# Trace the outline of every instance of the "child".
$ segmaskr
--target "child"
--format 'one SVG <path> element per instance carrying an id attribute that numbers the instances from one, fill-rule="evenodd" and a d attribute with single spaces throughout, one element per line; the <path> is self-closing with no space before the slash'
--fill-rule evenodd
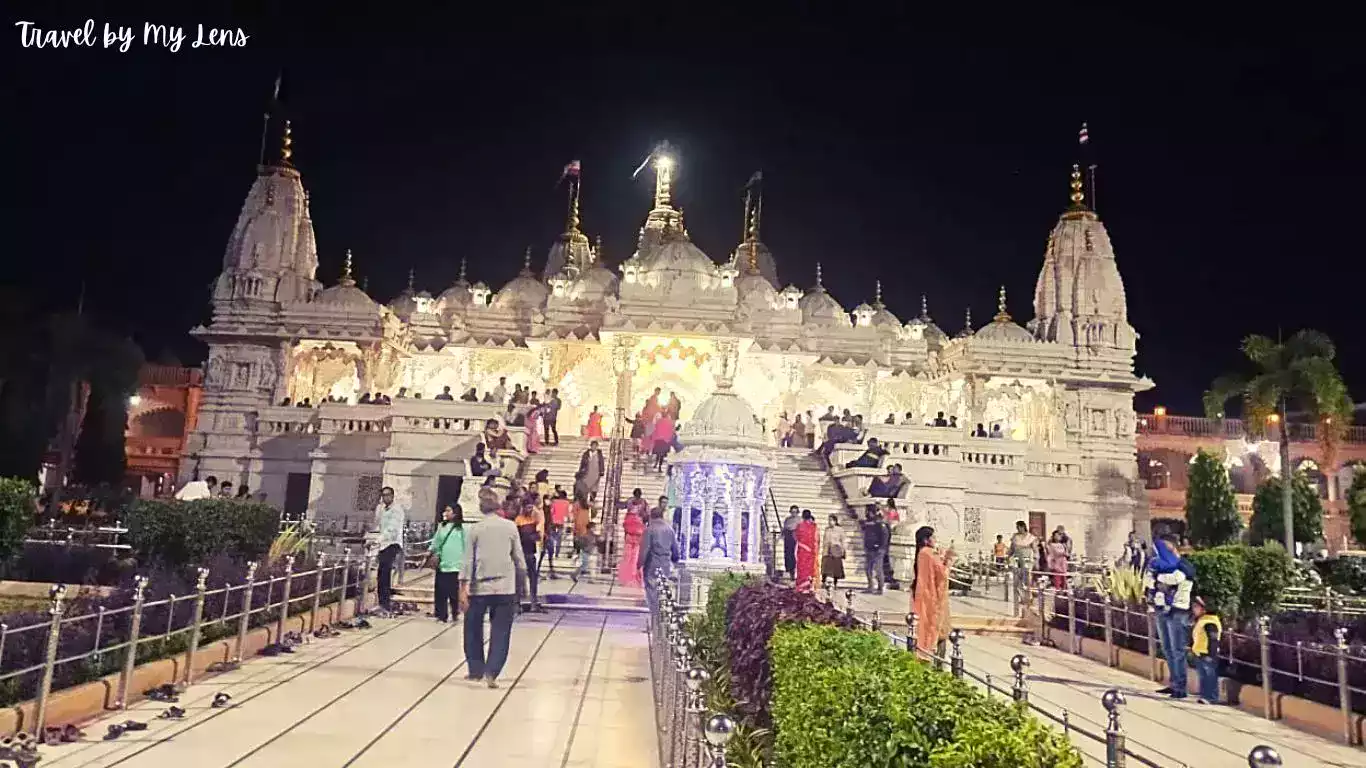
<path id="1" fill-rule="evenodd" d="M 1222 629 L 1220 618 L 1207 610 L 1203 597 L 1197 597 L 1192 600 L 1191 607 L 1195 620 L 1192 630 L 1192 660 L 1197 672 L 1199 687 L 1199 701 L 1204 704 L 1218 704 L 1220 699 L 1217 650 Z"/>
<path id="2" fill-rule="evenodd" d="M 598 535 L 595 529 L 595 524 L 591 521 L 587 523 L 585 532 L 576 538 L 575 543 L 578 549 L 579 557 L 579 566 L 571 576 L 572 580 L 577 583 L 580 577 L 588 574 L 591 555 L 598 549 Z"/>

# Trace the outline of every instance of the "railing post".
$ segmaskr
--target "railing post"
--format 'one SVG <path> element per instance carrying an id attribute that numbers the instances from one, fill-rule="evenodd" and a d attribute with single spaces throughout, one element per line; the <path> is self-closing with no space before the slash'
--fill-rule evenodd
<path id="1" fill-rule="evenodd" d="M 295 558 L 292 554 L 285 558 L 284 580 L 280 613 L 277 623 L 275 642 L 282 643 L 286 631 L 291 595 L 293 568 Z"/>
<path id="2" fill-rule="evenodd" d="M 332 615 L 333 622 L 341 621 L 345 602 L 347 598 L 347 589 L 349 577 L 349 568 L 351 557 L 350 547 L 343 549 L 341 564 L 341 577 L 339 589 L 339 594 L 337 606 Z"/>
<path id="3" fill-rule="evenodd" d="M 1157 618 L 1155 608 L 1149 605 L 1146 613 L 1147 623 L 1147 634 L 1148 654 L 1150 662 L 1150 675 L 1152 680 L 1156 681 L 1160 680 L 1160 671 L 1158 661 L 1158 656 L 1156 624 Z M 1214 654 L 1217 658 L 1217 649 L 1214 649 Z"/>
<path id="4" fill-rule="evenodd" d="M 1106 768 L 1124 768 L 1126 761 L 1126 739 L 1120 723 L 1120 708 L 1126 704 L 1125 696 L 1117 689 L 1109 689 L 1102 696 L 1102 704 L 1108 714 L 1108 722 L 1105 730 L 1106 738 Z"/>
<path id="5" fill-rule="evenodd" d="M 907 650 L 913 653 L 917 650 L 917 615 L 913 612 L 908 612 L 905 619 L 907 630 L 906 636 Z"/>
<path id="6" fill-rule="evenodd" d="M 1273 700 L 1273 685 L 1270 649 L 1270 618 L 1262 615 L 1258 620 L 1258 627 L 1260 651 L 1260 670 L 1264 700 L 1264 717 L 1269 720 L 1274 719 L 1275 715 Z M 1169 667 L 1173 663 L 1169 660 Z"/>
<path id="7" fill-rule="evenodd" d="M 117 705 L 121 709 L 126 709 L 128 704 L 128 692 L 136 661 L 137 648 L 139 643 L 144 600 L 147 577 L 139 575 L 134 577 L 134 601 L 131 614 L 129 635 L 123 670 L 120 678 Z"/>
<path id="8" fill-rule="evenodd" d="M 249 562 L 247 566 L 241 613 L 239 619 L 238 635 L 235 652 L 235 661 L 239 663 L 244 660 L 245 647 L 253 601 L 256 571 L 259 565 L 257 562 Z"/>
<path id="9" fill-rule="evenodd" d="M 852 589 L 846 589 L 845 595 L 846 601 L 846 614 L 851 617 L 854 615 L 854 593 Z"/>
<path id="10" fill-rule="evenodd" d="M 323 577 L 327 557 L 327 553 L 318 553 L 315 565 L 316 571 L 315 588 L 313 598 L 308 630 L 311 633 L 317 630 L 318 621 L 322 591 Z"/>
<path id="11" fill-rule="evenodd" d="M 55 671 L 55 666 L 59 645 L 66 590 L 65 584 L 51 587 L 49 611 L 51 618 L 42 676 L 37 699 L 37 709 L 34 726 L 34 735 L 42 742 L 46 721 L 48 703 Z"/>
<path id="12" fill-rule="evenodd" d="M 951 645 L 950 662 L 950 670 L 954 677 L 961 679 L 964 675 L 965 668 L 964 659 L 962 652 L 962 643 L 964 636 L 962 629 L 954 629 L 950 631 L 948 638 Z"/>
<path id="13" fill-rule="evenodd" d="M 1013 698 L 1016 702 L 1027 703 L 1028 697 L 1026 671 L 1030 665 L 1028 658 L 1023 654 L 1015 654 L 1010 661 L 1011 668 L 1014 674 L 1014 679 L 1012 691 Z"/>
<path id="14" fill-rule="evenodd" d="M 871 629 L 875 632 L 881 632 L 881 621 L 880 610 L 875 610 L 871 622 Z"/>
<path id="15" fill-rule="evenodd" d="M 1274 748 L 1264 745 L 1258 745 L 1252 749 L 1248 755 L 1248 764 L 1250 768 L 1276 768 L 1283 765 L 1283 761 L 1280 755 Z"/>
<path id="16" fill-rule="evenodd" d="M 362 572 L 359 577 L 358 585 L 358 594 L 356 600 L 355 615 L 359 616 L 364 613 L 364 607 L 369 587 L 370 577 L 370 572 L 373 564 L 374 554 L 367 550 L 364 554 L 362 560 Z"/>
<path id="17" fill-rule="evenodd" d="M 1107 665 L 1112 667 L 1116 665 L 1115 656 L 1113 623 L 1112 616 L 1113 608 L 1110 600 L 1108 596 L 1103 598 L 1104 630 L 1104 634 L 1106 646 Z"/>
<path id="18" fill-rule="evenodd" d="M 92 648 L 94 659 L 98 662 L 102 657 L 100 650 L 102 635 L 102 631 L 106 610 L 106 606 L 99 606 L 97 613 L 97 618 L 95 635 Z M 0 642 L 0 650 L 4 647 Z"/>
<path id="19" fill-rule="evenodd" d="M 1347 639 L 1348 630 L 1344 627 L 1340 627 L 1334 630 L 1334 635 L 1336 642 L 1336 661 L 1338 689 L 1344 739 L 1349 746 L 1357 743 L 1352 725 L 1353 715 L 1347 663 Z"/>
<path id="20" fill-rule="evenodd" d="M 1075 586 L 1069 585 L 1067 589 L 1068 611 L 1069 651 L 1074 654 L 1080 654 L 1081 650 L 1081 639 L 1078 634 L 1078 625 L 1076 613 L 1076 603 Z"/>
<path id="21" fill-rule="evenodd" d="M 196 594 L 193 608 L 191 630 L 189 645 L 186 654 L 185 673 L 183 679 L 184 685 L 189 686 L 193 681 L 195 659 L 201 639 L 203 614 L 206 597 L 207 579 L 210 570 L 202 567 L 197 569 Z"/>
<path id="22" fill-rule="evenodd" d="M 1046 603 L 1048 589 L 1041 585 L 1038 598 L 1038 607 L 1040 622 L 1040 630 L 1039 639 L 1041 644 L 1050 639 L 1048 620 L 1047 622 Z"/>
<path id="23" fill-rule="evenodd" d="M 685 728 L 687 733 L 683 766 L 700 766 L 704 757 L 702 734 L 702 715 L 704 711 L 704 696 L 702 689 L 710 679 L 709 673 L 700 666 L 694 666 L 687 673 L 686 684 L 689 694 L 687 709 L 688 715 Z"/>
<path id="24" fill-rule="evenodd" d="M 709 768 L 727 768 L 726 746 L 733 736 L 736 725 L 733 719 L 725 714 L 719 713 L 711 716 L 706 722 L 703 728 L 705 738 L 709 746 Z"/>

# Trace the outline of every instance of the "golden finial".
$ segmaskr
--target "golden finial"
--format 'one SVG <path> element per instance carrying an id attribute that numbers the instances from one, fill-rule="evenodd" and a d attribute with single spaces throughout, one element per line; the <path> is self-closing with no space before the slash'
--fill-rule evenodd
<path id="1" fill-rule="evenodd" d="M 530 273 L 531 269 L 532 249 L 530 245 L 525 248 L 523 271 L 525 273 Z"/>
<path id="2" fill-rule="evenodd" d="M 970 306 L 965 308 L 965 327 L 964 329 L 966 333 L 971 334 L 973 330 L 973 326 Z"/>
<path id="3" fill-rule="evenodd" d="M 340 282 L 344 285 L 354 285 L 355 281 L 353 277 L 352 269 L 353 265 L 353 257 L 351 249 L 348 248 L 345 257 L 343 271 Z"/>
<path id="4" fill-rule="evenodd" d="M 460 264 L 460 268 L 458 280 L 460 282 L 466 282 L 467 264 L 467 259 L 462 257 Z"/>
<path id="5" fill-rule="evenodd" d="M 283 165 L 287 166 L 291 165 L 292 151 L 292 135 L 291 122 L 287 119 L 284 123 L 284 130 L 283 134 L 281 156 Z"/>
<path id="6" fill-rule="evenodd" d="M 921 302 L 922 308 L 920 317 L 922 320 L 929 321 L 930 317 L 928 310 L 927 298 L 925 294 L 921 294 Z"/>
<path id="7" fill-rule="evenodd" d="M 578 231 L 580 224 L 580 189 L 581 181 L 576 175 L 570 179 L 569 188 L 569 208 L 566 227 L 565 234 L 573 234 Z"/>
<path id="8" fill-rule="evenodd" d="M 669 142 L 665 141 L 655 148 L 653 155 L 653 166 L 656 173 L 655 208 L 669 208 L 671 204 L 671 189 L 672 179 L 675 168 L 675 159 L 669 154 L 670 148 Z"/>
<path id="9" fill-rule="evenodd" d="M 601 263 L 603 259 L 603 241 L 602 237 L 599 233 L 595 238 L 594 256 L 594 260 Z"/>
<path id="10" fill-rule="evenodd" d="M 411 268 L 411 266 L 408 274 L 407 293 L 411 295 L 415 293 L 415 269 Z"/>
<path id="11" fill-rule="evenodd" d="M 1007 310 L 1006 290 L 1004 284 L 999 288 L 998 299 L 998 312 L 994 319 L 997 322 L 1010 322 L 1011 318 Z"/>
<path id="12" fill-rule="evenodd" d="M 820 262 L 816 262 L 816 290 L 823 290 L 822 275 L 822 266 Z"/>
<path id="13" fill-rule="evenodd" d="M 1079 165 L 1075 164 L 1072 167 L 1070 184 L 1071 190 L 1070 199 L 1074 208 L 1079 208 L 1084 207 L 1084 195 L 1082 190 L 1083 184 Z"/>
<path id="14" fill-rule="evenodd" d="M 884 307 L 882 299 L 882 289 L 880 280 L 875 280 L 875 295 L 874 308 L 881 309 Z"/>

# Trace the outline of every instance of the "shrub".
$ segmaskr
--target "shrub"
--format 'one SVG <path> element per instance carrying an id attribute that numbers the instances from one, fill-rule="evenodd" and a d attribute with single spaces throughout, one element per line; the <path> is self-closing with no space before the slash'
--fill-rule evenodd
<path id="1" fill-rule="evenodd" d="M 742 587 L 757 581 L 757 577 L 745 574 L 723 573 L 713 580 L 710 587 L 704 612 L 695 615 L 692 621 L 692 636 L 697 644 L 697 650 L 703 661 L 713 669 L 723 666 L 727 663 L 726 630 L 727 607 L 732 596 Z"/>
<path id="2" fill-rule="evenodd" d="M 1366 557 L 1356 556 L 1340 555 L 1336 557 L 1315 561 L 1313 567 L 1321 578 L 1321 583 L 1338 591 L 1357 594 L 1366 594 Z"/>
<path id="3" fill-rule="evenodd" d="M 1214 549 L 1194 552 L 1187 556 L 1196 571 L 1194 594 L 1202 596 L 1209 610 L 1225 617 L 1235 617 L 1239 615 L 1239 608 L 1243 587 L 1243 573 L 1244 561 L 1237 549 L 1230 547 L 1222 547 Z"/>
<path id="4" fill-rule="evenodd" d="M 1164 533 L 1171 533 L 1184 538 L 1187 534 L 1187 525 L 1186 520 L 1180 518 L 1166 517 L 1154 517 L 1150 519 L 1150 527 L 1153 538 L 1157 538 Z"/>
<path id="5" fill-rule="evenodd" d="M 160 562 L 172 567 L 201 564 L 217 553 L 245 560 L 258 560 L 267 553 L 279 530 L 279 511 L 268 504 L 224 499 L 186 500 L 139 500 L 128 507 L 124 517 L 129 532 L 127 541 L 144 562 Z"/>
<path id="6" fill-rule="evenodd" d="M 25 480 L 14 478 L 0 478 L 0 562 L 8 561 L 21 551 L 25 537 L 36 519 L 36 493 L 33 484 Z"/>
<path id="7" fill-rule="evenodd" d="M 1278 608 L 1289 585 L 1293 572 L 1291 559 L 1282 546 L 1274 541 L 1260 547 L 1242 546 L 1236 548 L 1243 560 L 1242 585 L 1239 608 L 1239 616 L 1251 617 L 1274 613 Z"/>
<path id="8" fill-rule="evenodd" d="M 1122 604 L 1133 606 L 1140 605 L 1143 601 L 1144 595 L 1143 578 L 1141 573 L 1138 569 L 1129 567 L 1120 567 L 1115 569 L 1109 574 L 1104 582 L 1108 596 L 1113 600 Z"/>
<path id="9" fill-rule="evenodd" d="M 1200 449 L 1194 458 L 1189 471 L 1189 483 L 1186 494 L 1185 510 L 1189 537 L 1197 547 L 1211 547 L 1237 542 L 1242 530 L 1242 525 L 1226 466 L 1216 457 Z"/>
<path id="10" fill-rule="evenodd" d="M 773 634 L 773 718 L 775 726 L 775 762 L 788 768 L 863 768 L 867 766 L 934 766 L 938 768 L 1073 768 L 1082 764 L 1080 755 L 1063 736 L 1034 719 L 1026 708 L 991 699 L 968 683 L 932 669 L 908 653 L 895 649 L 879 634 L 803 624 L 784 624 Z"/>
<path id="11" fill-rule="evenodd" d="M 850 618 L 831 605 L 821 601 L 811 594 L 766 582 L 756 582 L 739 588 L 727 604 L 726 639 L 730 667 L 732 692 L 742 713 L 761 725 L 767 725 L 769 718 L 768 707 L 772 684 L 772 673 L 768 645 L 777 624 L 782 621 L 803 621 L 847 627 L 852 625 Z"/>
<path id="12" fill-rule="evenodd" d="M 1270 477 L 1259 486 L 1253 500 L 1253 513 L 1249 525 L 1249 540 L 1254 545 L 1270 541 L 1284 542 L 1284 528 L 1282 490 L 1283 486 L 1280 477 Z M 1317 487 L 1310 484 L 1303 472 L 1295 472 L 1292 482 L 1292 500 L 1294 539 L 1297 543 L 1313 543 L 1323 539 L 1322 521 L 1323 510 Z"/>
<path id="13" fill-rule="evenodd" d="M 1358 466 L 1354 474 L 1353 480 L 1345 496 L 1348 508 L 1350 528 L 1353 536 L 1359 546 L 1366 547 L 1366 468 Z"/>

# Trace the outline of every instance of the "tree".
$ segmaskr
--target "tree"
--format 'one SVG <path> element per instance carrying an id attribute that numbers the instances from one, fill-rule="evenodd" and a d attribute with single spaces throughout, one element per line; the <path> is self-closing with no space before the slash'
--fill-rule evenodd
<path id="1" fill-rule="evenodd" d="M 74 449 L 73 480 L 87 486 L 116 485 L 122 482 L 126 468 L 125 437 L 127 422 L 128 390 L 120 387 L 111 392 L 105 383 L 92 388 L 79 435 L 76 440 Z"/>
<path id="2" fill-rule="evenodd" d="M 1237 542 L 1243 527 L 1227 469 L 1219 459 L 1201 449 L 1196 455 L 1190 468 L 1185 507 L 1187 527 L 1187 534 L 1196 547 L 1209 548 Z"/>
<path id="3" fill-rule="evenodd" d="M 1249 527 L 1250 541 L 1257 545 L 1270 541 L 1286 540 L 1283 516 L 1280 512 L 1281 501 L 1285 496 L 1281 477 L 1272 477 L 1264 481 L 1255 494 L 1253 502 L 1253 513 Z M 1293 521 L 1293 540 L 1308 544 L 1323 540 L 1323 509 L 1316 485 L 1311 484 L 1304 473 L 1296 472 L 1292 479 Z"/>
<path id="4" fill-rule="evenodd" d="M 1366 468 L 1358 467 L 1355 472 L 1353 481 L 1346 495 L 1351 529 L 1352 534 L 1359 546 L 1366 547 Z"/>
<path id="5" fill-rule="evenodd" d="M 1253 373 L 1224 375 L 1215 380 L 1203 398 L 1207 418 L 1222 418 L 1228 401 L 1237 398 L 1241 400 L 1243 420 L 1254 431 L 1275 413 L 1280 427 L 1281 474 L 1291 473 L 1288 413 L 1291 407 L 1310 413 L 1317 426 L 1319 439 L 1331 456 L 1352 419 L 1352 405 L 1347 388 L 1334 362 L 1335 348 L 1331 340 L 1320 332 L 1305 329 L 1296 333 L 1283 343 L 1260 335 L 1251 335 L 1244 339 L 1240 348 L 1254 367 Z M 1293 515 L 1292 484 L 1284 486 L 1281 501 L 1282 520 L 1277 529 L 1284 533 L 1286 550 L 1293 552 Z"/>
<path id="6" fill-rule="evenodd" d="M 33 482 L 16 478 L 0 478 L 0 563 L 7 562 L 21 551 L 26 536 L 35 521 L 36 505 L 35 487 Z"/>

